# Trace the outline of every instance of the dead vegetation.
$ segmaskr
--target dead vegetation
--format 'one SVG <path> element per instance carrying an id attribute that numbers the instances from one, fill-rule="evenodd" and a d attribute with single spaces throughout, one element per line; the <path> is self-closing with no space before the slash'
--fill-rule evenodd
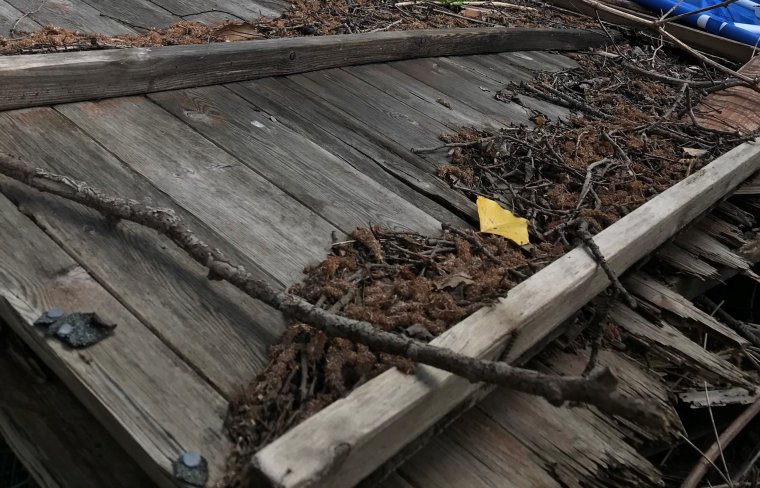
<path id="1" fill-rule="evenodd" d="M 524 0 L 513 2 L 514 8 L 506 4 L 468 6 L 441 2 L 400 2 L 384 0 L 342 0 L 334 2 L 323 0 L 298 0 L 278 18 L 263 18 L 246 22 L 230 22 L 217 26 L 209 26 L 198 22 L 182 21 L 166 28 L 155 29 L 140 35 L 126 35 L 108 36 L 72 31 L 49 25 L 37 33 L 22 33 L 6 38 L 0 37 L 0 55 L 30 54 L 138 47 L 150 47 L 305 36 L 316 36 L 417 29 L 496 26 L 517 27 L 594 27 L 594 23 L 579 17 L 558 12 L 543 5 Z"/>

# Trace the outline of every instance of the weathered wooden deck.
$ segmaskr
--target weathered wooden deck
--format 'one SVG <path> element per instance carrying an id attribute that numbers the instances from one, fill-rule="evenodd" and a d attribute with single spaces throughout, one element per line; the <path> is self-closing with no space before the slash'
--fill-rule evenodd
<path id="1" fill-rule="evenodd" d="M 333 239 L 368 223 L 432 233 L 443 223 L 474 223 L 474 205 L 434 175 L 445 153 L 415 154 L 411 148 L 438 146 L 440 135 L 467 126 L 496 128 L 515 123 L 530 124 L 531 107 L 553 118 L 567 116 L 567 110 L 525 97 L 522 105 L 501 103 L 493 96 L 507 82 L 531 79 L 534 71 L 572 69 L 576 63 L 567 56 L 537 51 L 449 58 L 432 58 L 336 69 L 247 82 L 80 103 L 0 112 L 0 150 L 115 193 L 174 208 L 201 237 L 243 263 L 256 276 L 283 288 L 299 280 L 304 266 L 323 259 Z M 228 399 L 265 365 L 266 349 L 285 327 L 281 315 L 223 284 L 207 280 L 204 271 L 171 244 L 132 224 L 110 225 L 94 212 L 0 179 L 0 316 L 79 400 L 74 401 L 62 387 L 22 389 L 17 405 L 49 394 L 66 406 L 82 402 L 108 434 L 95 428 L 98 440 L 112 436 L 133 459 L 120 482 L 145 483 L 141 469 L 159 486 L 178 486 L 171 465 L 184 451 L 199 451 L 210 461 L 211 487 L 221 474 L 230 444 L 221 427 Z M 635 430 L 588 409 L 555 409 L 543 400 L 499 389 L 432 442 L 387 481 L 385 487 L 429 487 L 658 485 L 659 472 L 634 449 L 646 439 L 664 441 L 668 434 Z M 22 18 L 18 28 L 33 30 L 46 23 L 102 33 L 126 33 L 184 18 L 207 21 L 272 13 L 283 6 L 278 2 L 146 0 L 123 2 L 69 0 L 44 2 L 38 11 Z M 113 337 L 78 353 L 44 337 L 30 325 L 44 310 L 61 305 L 69 311 L 95 311 L 119 325 Z M 671 409 L 663 385 L 629 359 L 616 353 L 605 353 L 602 363 L 615 365 L 625 388 Z M 727 381 L 742 384 L 743 376 L 725 361 L 670 338 L 671 354 L 710 368 Z M 40 5 L 26 0 L 0 0 L 0 34 L 7 33 L 19 18 Z M 676 243 L 670 254 L 670 266 L 696 266 L 699 249 L 686 251 Z M 564 371 L 582 370 L 580 356 L 556 355 L 550 367 Z M 120 447 L 72 454 L 72 459 L 94 455 L 124 456 Z M 72 486 L 58 463 L 51 463 L 57 471 L 48 486 Z M 0 426 L 12 435 L 20 418 L 6 411 Z M 46 422 L 29 415 L 23 419 L 43 432 Z M 643 335 L 649 330 L 633 319 L 629 328 Z M 82 439 L 65 430 L 55 442 Z M 720 269 L 739 270 L 736 261 Z M 11 369 L 0 361 L 0 374 Z"/>

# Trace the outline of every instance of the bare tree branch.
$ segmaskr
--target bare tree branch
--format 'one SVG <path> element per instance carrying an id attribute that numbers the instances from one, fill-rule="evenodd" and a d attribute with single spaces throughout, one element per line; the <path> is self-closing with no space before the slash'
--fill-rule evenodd
<path id="1" fill-rule="evenodd" d="M 240 265 L 229 262 L 219 250 L 213 249 L 194 234 L 171 209 L 157 208 L 138 201 L 111 196 L 80 181 L 33 167 L 21 160 L 8 155 L 0 154 L 0 173 L 40 191 L 56 195 L 99 211 L 104 217 L 112 221 L 126 220 L 148 227 L 166 236 L 196 261 L 209 270 L 209 279 L 227 281 L 253 298 L 261 301 L 332 336 L 342 337 L 366 345 L 374 350 L 400 356 L 450 372 L 474 382 L 485 382 L 504 386 L 527 393 L 542 396 L 556 406 L 568 401 L 592 404 L 607 413 L 621 416 L 638 423 L 664 428 L 666 420 L 654 408 L 640 400 L 624 398 L 616 391 L 617 381 L 608 368 L 598 368 L 585 378 L 581 376 L 567 377 L 550 375 L 511 366 L 505 362 L 476 359 L 403 336 L 383 331 L 367 322 L 355 320 L 326 311 L 293 294 L 276 290 L 264 281 L 255 279 Z"/>

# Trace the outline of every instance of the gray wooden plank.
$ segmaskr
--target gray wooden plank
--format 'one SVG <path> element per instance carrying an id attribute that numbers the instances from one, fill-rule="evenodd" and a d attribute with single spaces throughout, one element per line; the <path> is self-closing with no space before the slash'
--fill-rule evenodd
<path id="1" fill-rule="evenodd" d="M 363 124 L 328 105 L 284 78 L 270 78 L 251 82 L 226 86 L 245 99 L 259 110 L 297 132 L 310 138 L 360 171 L 440 221 L 465 225 L 450 209 L 455 207 L 449 201 L 463 198 L 460 192 L 453 190 L 427 170 L 421 170 L 406 160 L 419 158 L 406 150 L 404 157 L 396 154 L 364 136 L 359 129 Z M 473 205 L 468 201 L 463 201 L 469 208 Z"/>
<path id="2" fill-rule="evenodd" d="M 217 388 L 228 396 L 260 370 L 267 361 L 267 347 L 275 341 L 285 326 L 279 312 L 251 299 L 231 286 L 221 286 L 208 280 L 204 269 L 165 239 L 159 239 L 154 232 L 131 224 L 114 226 L 105 221 L 98 213 L 69 202 L 14 185 L 4 184 L 1 188 L 31 216 L 84 267 L 129 309 Z M 227 248 L 222 239 L 143 178 L 131 170 L 67 119 L 49 107 L 0 113 L 0 151 L 9 152 L 50 170 L 71 176 L 118 195 L 139 199 L 147 199 L 156 205 L 175 209 L 200 236 L 216 247 Z M 244 263 L 254 276 L 273 282 L 272 278 L 248 258 L 232 251 L 231 259 Z"/>
<path id="3" fill-rule="evenodd" d="M 504 127 L 503 123 L 491 118 L 451 97 L 393 68 L 387 64 L 371 64 L 342 69 L 347 72 L 418 111 L 442 123 L 451 129 L 456 131 L 464 127 L 472 127 L 481 128 L 486 127 L 498 129 Z"/>
<path id="4" fill-rule="evenodd" d="M 131 34 L 137 31 L 124 24 L 100 15 L 98 10 L 81 0 L 5 0 L 17 9 L 25 13 L 30 13 L 29 18 L 43 25 L 47 24 L 88 33 L 99 33 L 107 35 L 122 34 Z"/>
<path id="5" fill-rule="evenodd" d="M 497 119 L 518 124 L 530 124 L 528 110 L 516 104 L 506 104 L 495 99 L 495 94 L 502 88 L 503 84 L 475 74 L 444 58 L 428 58 L 394 62 L 391 66 L 456 99 L 480 111 L 484 114 Z"/>
<path id="6" fill-rule="evenodd" d="M 522 52 L 504 53 L 498 53 L 494 55 L 505 60 L 511 65 L 521 67 L 529 71 L 538 72 L 538 71 L 553 72 L 578 68 L 578 63 L 574 60 L 561 54 L 555 53 L 536 51 L 520 51 Z"/>
<path id="7" fill-rule="evenodd" d="M 207 23 L 215 23 L 231 19 L 247 21 L 256 19 L 263 16 L 275 17 L 291 5 L 287 1 L 281 0 L 258 0 L 254 1 L 242 0 L 150 0 L 155 4 L 177 16 Z"/>
<path id="8" fill-rule="evenodd" d="M 0 316 L 64 382 L 67 386 L 158 484 L 169 488 L 178 485 L 172 475 L 172 464 L 184 451 L 200 451 L 207 458 L 213 481 L 218 478 L 225 463 L 225 455 L 230 446 L 222 430 L 227 403 L 203 380 L 58 246 L 7 198 L 0 197 Z M 32 324 L 43 312 L 53 306 L 60 306 L 69 311 L 91 311 L 99 314 L 104 320 L 117 324 L 114 334 L 103 341 L 84 350 L 74 350 L 46 337 Z"/>
<path id="9" fill-rule="evenodd" d="M 253 256 L 260 267 L 283 283 L 299 281 L 304 265 L 323 260 L 330 241 L 331 232 L 338 230 L 312 211 L 297 202 L 268 181 L 157 105 L 142 96 L 58 106 L 58 110 L 126 164 L 220 235 L 227 243 L 246 255 Z"/>
<path id="10" fill-rule="evenodd" d="M 607 43 L 607 38 L 598 32 L 569 29 L 436 29 L 413 31 L 374 32 L 341 36 L 312 36 L 210 44 L 63 53 L 58 56 L 30 55 L 9 60 L 0 58 L 0 83 L 4 85 L 0 95 L 0 110 L 105 98 L 244 81 L 338 67 L 428 56 L 463 55 L 519 49 L 580 49 Z M 32 0 L 13 0 L 17 2 L 28 2 Z"/>
<path id="11" fill-rule="evenodd" d="M 440 229 L 440 222 L 422 211 L 314 142 L 260 113 L 244 99 L 222 86 L 215 86 L 188 90 L 166 92 L 150 95 L 151 99 L 224 149 L 307 207 L 347 233 L 370 224 L 379 224 L 387 228 L 425 233 L 433 233 Z"/>
<path id="12" fill-rule="evenodd" d="M 0 0 L 0 36 L 12 36 L 11 29 L 16 28 L 16 33 L 21 32 L 33 32 L 40 29 L 41 25 L 30 18 L 15 7 L 10 4 L 5 0 Z"/>
<path id="13" fill-rule="evenodd" d="M 39 488 L 151 488 L 156 487 L 127 453 L 44 364 L 0 320 L 0 376 L 3 380 L 0 402 L 0 434 L 25 466 Z"/>
<path id="14" fill-rule="evenodd" d="M 479 410 L 473 408 L 448 427 L 438 440 L 422 450 L 399 469 L 400 474 L 426 488 L 464 487 L 477 486 L 500 487 L 533 487 L 560 488 L 559 484 L 541 467 L 532 458 L 531 452 L 513 436 Z M 460 458 L 468 459 L 470 461 L 447 468 L 450 459 L 455 460 Z"/>
<path id="15" fill-rule="evenodd" d="M 148 0 L 82 0 L 99 11 L 101 15 L 129 26 L 135 28 L 146 30 L 165 27 L 182 19 Z"/>
<path id="16" fill-rule="evenodd" d="M 335 138 L 376 162 L 386 172 L 401 180 L 418 192 L 456 211 L 460 215 L 476 219 L 475 205 L 459 192 L 451 189 L 445 182 L 435 176 L 436 165 L 446 161 L 442 156 L 424 158 L 411 152 L 409 146 L 401 143 L 391 134 L 385 132 L 386 128 L 393 126 L 394 120 L 386 117 L 385 112 L 372 111 L 371 107 L 348 114 L 346 110 L 362 106 L 362 98 L 346 93 L 342 96 L 334 96 L 328 93 L 329 101 L 287 78 L 270 78 L 229 86 L 237 93 L 256 104 L 281 114 L 281 110 L 286 110 L 290 117 L 298 121 L 298 128 L 305 131 L 321 143 Z M 356 168 L 382 181 L 377 171 L 360 158 Z M 436 211 L 428 205 L 420 206 L 434 216 Z M 341 152 L 340 145 L 331 147 L 331 151 Z M 358 161 L 353 158 L 353 153 L 345 158 L 350 161 Z M 445 222 L 445 216 L 435 216 Z M 326 139 L 324 130 L 330 131 Z"/>

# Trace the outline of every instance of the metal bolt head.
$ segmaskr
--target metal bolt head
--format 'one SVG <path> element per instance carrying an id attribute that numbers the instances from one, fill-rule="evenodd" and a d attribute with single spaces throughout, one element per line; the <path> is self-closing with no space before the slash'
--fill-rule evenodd
<path id="1" fill-rule="evenodd" d="M 57 319 L 61 318 L 64 314 L 64 310 L 60 307 L 51 307 L 46 313 L 47 315 L 50 319 Z"/>
<path id="2" fill-rule="evenodd" d="M 196 467 L 200 464 L 202 459 L 200 454 L 196 452 L 187 452 L 182 455 L 181 460 L 184 465 L 191 468 Z"/>
<path id="3" fill-rule="evenodd" d="M 56 332 L 57 335 L 61 337 L 65 337 L 69 335 L 73 332 L 73 327 L 70 323 L 65 323 L 60 326 Z"/>

